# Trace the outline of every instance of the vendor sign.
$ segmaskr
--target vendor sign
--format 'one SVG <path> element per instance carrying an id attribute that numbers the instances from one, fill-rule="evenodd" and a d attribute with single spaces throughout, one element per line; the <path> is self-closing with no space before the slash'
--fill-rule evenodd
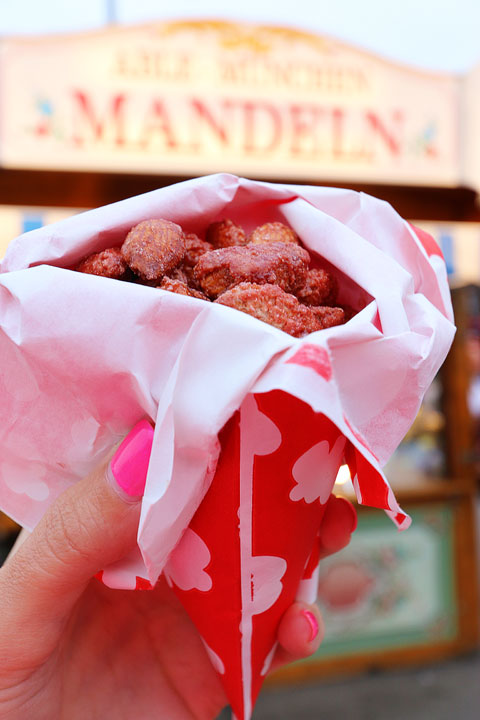
<path id="1" fill-rule="evenodd" d="M 460 86 L 456 77 L 422 72 L 393 64 L 339 42 L 291 29 L 206 21 L 160 23 L 140 28 L 111 28 L 95 33 L 3 40 L 0 64 L 1 107 L 0 162 L 4 167 L 90 170 L 175 175 L 196 175 L 228 170 L 250 176 L 288 179 L 377 182 L 420 185 L 455 185 L 459 182 L 458 115 Z"/>

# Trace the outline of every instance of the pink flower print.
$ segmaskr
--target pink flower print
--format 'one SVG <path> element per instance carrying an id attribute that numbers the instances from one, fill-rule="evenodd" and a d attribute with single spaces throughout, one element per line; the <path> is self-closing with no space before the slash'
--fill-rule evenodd
<path id="1" fill-rule="evenodd" d="M 282 579 L 287 569 L 287 563 L 283 558 L 274 556 L 253 556 L 248 563 L 251 577 L 252 613 L 254 616 L 260 614 L 272 607 L 279 597 L 283 589 Z"/>
<path id="2" fill-rule="evenodd" d="M 245 399 L 242 408 L 242 417 L 244 420 L 242 427 L 253 428 L 253 432 L 248 432 L 248 440 L 243 432 L 243 443 L 245 447 L 245 462 L 248 458 L 249 473 L 254 455 L 268 455 L 273 453 L 280 447 L 282 440 L 282 436 L 280 430 L 276 424 L 263 413 L 258 408 L 254 395 L 248 395 Z"/>
<path id="3" fill-rule="evenodd" d="M 332 376 L 332 368 L 327 350 L 322 347 L 309 344 L 304 344 L 296 353 L 287 360 L 287 364 L 295 364 L 310 368 L 326 380 L 329 381 Z"/>
<path id="4" fill-rule="evenodd" d="M 44 481 L 46 473 L 46 470 L 34 464 L 26 467 L 19 467 L 8 462 L 3 462 L 0 469 L 0 475 L 9 489 L 17 494 L 26 494 L 32 501 L 43 502 L 49 497 L 50 491 L 48 484 Z"/>
<path id="5" fill-rule="evenodd" d="M 298 459 L 293 467 L 292 472 L 296 485 L 290 492 L 290 499 L 294 501 L 304 500 L 309 504 L 318 499 L 322 505 L 326 503 L 330 495 L 342 458 L 345 447 L 345 439 L 342 435 L 336 441 L 331 451 L 328 441 L 324 440 L 316 444 L 307 451 Z"/>
<path id="6" fill-rule="evenodd" d="M 200 536 L 188 527 L 178 544 L 171 554 L 163 572 L 169 584 L 173 582 L 178 588 L 185 591 L 196 589 L 202 592 L 208 592 L 212 587 L 212 578 L 205 570 L 211 559 L 211 555 L 207 546 Z"/>

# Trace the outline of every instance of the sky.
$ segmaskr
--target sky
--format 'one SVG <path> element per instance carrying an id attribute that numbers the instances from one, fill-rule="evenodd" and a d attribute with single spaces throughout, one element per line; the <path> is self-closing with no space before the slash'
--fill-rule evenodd
<path id="1" fill-rule="evenodd" d="M 399 62 L 430 70 L 463 73 L 480 62 L 480 0 L 355 0 L 244 0 L 233 2 L 226 0 L 177 0 L 167 3 L 163 0 L 0 0 L 0 34 L 38 34 L 79 31 L 101 27 L 112 17 L 120 24 L 139 24 L 156 20 L 186 17 L 228 19 L 294 26 L 340 39 Z"/>

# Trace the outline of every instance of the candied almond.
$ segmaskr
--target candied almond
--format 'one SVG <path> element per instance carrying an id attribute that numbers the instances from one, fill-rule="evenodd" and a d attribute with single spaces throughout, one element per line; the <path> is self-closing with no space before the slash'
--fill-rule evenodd
<path id="1" fill-rule="evenodd" d="M 322 322 L 310 308 L 300 303 L 295 296 L 286 292 L 276 284 L 260 284 L 243 282 L 221 294 L 215 301 L 216 302 L 246 313 L 295 337 L 302 337 L 312 332 L 322 329 Z"/>
<path id="2" fill-rule="evenodd" d="M 335 305 L 338 291 L 338 283 L 336 278 L 328 271 L 320 268 L 309 269 L 306 277 L 305 284 L 298 290 L 296 294 L 300 301 L 305 304 L 314 306 L 327 305 Z"/>
<path id="3" fill-rule="evenodd" d="M 242 282 L 277 284 L 288 292 L 294 292 L 304 284 L 310 257 L 307 251 L 297 245 L 278 242 L 258 245 L 249 245 L 238 247 L 228 247 L 212 251 L 201 256 L 194 270 L 195 280 L 205 293 L 211 297 L 215 297 L 232 287 Z"/>
<path id="4" fill-rule="evenodd" d="M 196 264 L 202 255 L 213 250 L 214 248 L 211 243 L 201 239 L 194 233 L 185 233 L 185 243 L 186 249 L 183 264 L 188 267 L 193 268 Z"/>
<path id="5" fill-rule="evenodd" d="M 299 244 L 299 239 L 295 232 L 288 226 L 280 222 L 270 222 L 257 227 L 251 234 L 249 238 L 249 243 L 254 244 L 277 242 L 292 243 Z"/>
<path id="6" fill-rule="evenodd" d="M 188 284 L 188 276 L 185 270 L 182 266 L 179 266 L 170 271 L 166 277 L 172 280 L 179 281 L 183 283 Z M 154 286 L 158 286 L 158 282 L 157 284 Z"/>
<path id="7" fill-rule="evenodd" d="M 174 223 L 163 219 L 150 219 L 142 222 L 135 226 L 128 234 L 122 246 L 122 254 L 131 269 L 145 280 L 158 280 L 177 266 L 183 259 L 185 252 L 185 244 L 184 235 L 180 227 Z"/>
<path id="8" fill-rule="evenodd" d="M 116 279 L 126 279 L 129 273 L 129 269 L 127 264 L 122 255 L 120 248 L 113 247 L 91 255 L 84 259 L 75 269 L 79 272 L 96 275 Z"/>
<path id="9" fill-rule="evenodd" d="M 157 288 L 164 290 L 183 295 L 192 297 L 203 300 L 208 300 L 208 298 L 202 293 L 190 287 L 184 282 L 168 277 L 164 277 L 161 283 Z"/>
<path id="10" fill-rule="evenodd" d="M 323 329 L 343 324 L 346 322 L 344 309 L 338 307 L 320 306 L 318 307 L 311 307 L 309 308 L 315 315 L 321 323 Z"/>
<path id="11" fill-rule="evenodd" d="M 208 226 L 206 233 L 206 240 L 216 249 L 247 244 L 247 238 L 244 229 L 239 225 L 235 223 L 230 219 L 225 219 L 221 221 L 212 223 Z"/>

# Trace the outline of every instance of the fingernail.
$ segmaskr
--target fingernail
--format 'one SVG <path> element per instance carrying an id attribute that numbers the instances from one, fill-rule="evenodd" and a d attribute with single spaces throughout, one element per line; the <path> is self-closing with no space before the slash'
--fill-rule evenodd
<path id="1" fill-rule="evenodd" d="M 132 429 L 119 446 L 109 464 L 109 469 L 117 485 L 131 498 L 142 498 L 145 488 L 146 480 L 153 439 L 154 431 L 149 422 L 142 420 Z"/>
<path id="2" fill-rule="evenodd" d="M 312 642 L 316 637 L 318 635 L 319 629 L 318 621 L 313 613 L 305 609 L 302 613 L 308 623 L 310 630 L 310 635 L 309 642 Z"/>

